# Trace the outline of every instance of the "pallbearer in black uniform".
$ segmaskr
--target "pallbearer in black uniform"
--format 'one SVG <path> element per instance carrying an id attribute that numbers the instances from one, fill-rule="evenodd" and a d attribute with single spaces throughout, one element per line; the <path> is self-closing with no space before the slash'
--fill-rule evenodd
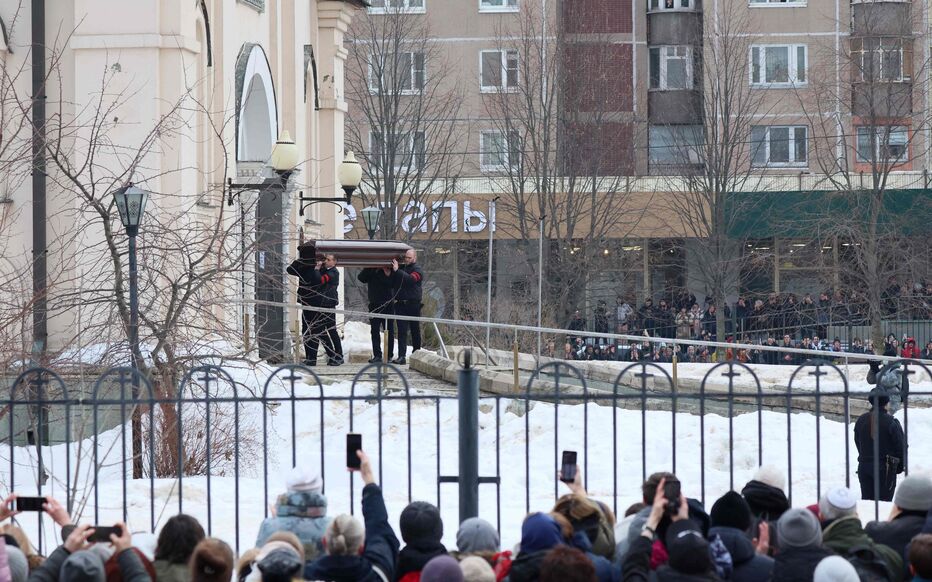
<path id="1" fill-rule="evenodd" d="M 398 287 L 398 294 L 395 303 L 395 311 L 396 315 L 420 316 L 422 304 L 422 287 L 424 276 L 422 271 L 417 263 L 417 255 L 415 250 L 409 248 L 404 255 L 404 265 L 399 265 L 398 260 L 392 260 L 392 279 Z M 409 329 L 411 336 L 411 345 L 415 351 L 421 348 L 421 342 L 420 323 L 416 321 L 397 320 L 398 333 L 397 338 L 398 343 L 397 358 L 392 362 L 401 365 L 406 364 L 407 344 L 407 337 Z"/>
<path id="2" fill-rule="evenodd" d="M 333 308 L 338 305 L 339 272 L 336 268 L 336 257 L 332 254 L 325 255 L 322 260 L 317 260 L 313 252 L 313 248 L 307 249 L 299 247 L 299 257 L 287 269 L 288 273 L 299 278 L 298 298 L 301 303 L 308 306 Z M 302 315 L 302 332 L 305 351 L 305 365 L 315 366 L 317 362 L 317 354 L 320 341 L 322 341 L 328 358 L 328 365 L 338 366 L 343 363 L 342 344 L 336 328 L 335 314 L 303 310 Z"/>
<path id="3" fill-rule="evenodd" d="M 357 277 L 359 281 L 367 284 L 368 304 L 369 313 L 384 314 L 393 314 L 396 286 L 392 284 L 391 270 L 384 268 L 375 268 L 369 267 L 361 270 Z M 382 345 L 380 339 L 380 333 L 382 329 L 386 329 L 388 335 L 387 348 L 388 352 L 384 361 L 388 361 L 392 359 L 394 347 L 394 320 L 378 317 L 371 317 L 369 321 L 373 356 L 368 362 L 373 363 L 383 362 Z"/>

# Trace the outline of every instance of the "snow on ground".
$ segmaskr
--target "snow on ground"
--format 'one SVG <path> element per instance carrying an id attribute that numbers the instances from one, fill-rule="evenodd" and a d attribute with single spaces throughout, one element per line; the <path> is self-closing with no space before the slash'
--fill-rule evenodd
<path id="1" fill-rule="evenodd" d="M 642 464 L 642 413 L 602 406 L 534 404 L 526 417 L 516 414 L 510 398 L 482 398 L 480 405 L 480 476 L 501 475 L 501 522 L 503 546 L 516 544 L 526 510 L 549 510 L 556 495 L 564 492 L 555 475 L 561 449 L 577 450 L 591 495 L 623 510 L 638 499 L 642 474 L 673 469 L 672 453 L 676 452 L 675 470 L 687 495 L 702 498 L 701 480 L 704 476 L 706 507 L 731 487 L 740 490 L 762 461 L 787 468 L 787 448 L 792 448 L 791 482 L 794 505 L 807 505 L 817 500 L 817 479 L 822 489 L 849 481 L 857 491 L 856 456 L 850 426 L 801 413 L 789 417 L 777 412 L 763 412 L 762 451 L 758 444 L 758 415 L 744 414 L 730 420 L 714 414 L 705 415 L 703 428 L 697 415 L 646 412 L 646 466 Z M 282 491 L 293 454 L 299 462 L 323 470 L 331 515 L 358 509 L 362 482 L 345 471 L 345 432 L 362 432 L 363 444 L 376 463 L 377 476 L 385 491 L 391 523 L 397 527 L 399 513 L 411 498 L 438 503 L 437 475 L 456 475 L 458 469 L 457 400 L 429 398 L 411 401 L 383 400 L 380 408 L 370 384 L 339 383 L 322 388 L 328 400 L 278 401 L 266 412 L 267 440 L 263 446 L 263 407 L 258 401 L 240 405 L 241 435 L 240 478 L 233 477 L 232 460 L 221 457 L 208 485 L 207 477 L 129 481 L 125 493 L 130 527 L 137 531 L 151 529 L 150 508 L 154 510 L 156 528 L 179 509 L 196 516 L 214 534 L 234 544 L 238 541 L 240 550 L 250 547 L 269 503 Z M 81 520 L 108 524 L 122 517 L 124 490 L 120 428 L 101 434 L 96 445 L 102 462 L 98 475 L 99 515 L 95 515 L 89 454 L 95 444 L 91 440 L 80 443 L 85 455 L 78 466 L 75 445 L 43 448 L 44 464 L 53 477 L 44 489 L 63 499 L 66 451 L 71 453 L 72 471 L 80 475 L 79 497 L 88 500 Z M 0 480 L 21 495 L 35 492 L 36 449 L 16 448 L 15 453 L 15 487 L 11 487 L 8 451 L 0 462 Z M 441 484 L 439 504 L 446 522 L 444 542 L 454 548 L 458 508 L 456 485 Z M 909 441 L 916 444 L 932 440 L 932 409 L 910 409 Z M 229 374 L 251 392 L 260 393 L 270 368 L 230 367 Z M 911 447 L 910 471 L 932 474 L 932 447 Z M 495 524 L 497 499 L 495 485 L 480 486 L 480 515 Z M 269 397 L 287 399 L 290 389 L 278 377 L 270 382 Z M 319 389 L 299 384 L 297 398 L 317 398 Z M 861 502 L 862 518 L 874 518 L 874 503 Z M 232 411 L 232 404 L 215 404 L 211 415 Z M 22 523 L 36 536 L 34 516 L 25 516 Z M 352 390 L 360 398 L 352 403 L 328 398 L 348 396 Z M 268 490 L 263 481 L 263 466 L 268 465 Z M 886 516 L 889 504 L 879 504 L 880 517 Z M 584 431 L 584 412 L 588 413 L 588 433 Z M 817 472 L 817 442 L 822 469 Z M 846 471 L 846 438 L 850 446 Z M 193 425 L 204 428 L 199 418 Z"/>

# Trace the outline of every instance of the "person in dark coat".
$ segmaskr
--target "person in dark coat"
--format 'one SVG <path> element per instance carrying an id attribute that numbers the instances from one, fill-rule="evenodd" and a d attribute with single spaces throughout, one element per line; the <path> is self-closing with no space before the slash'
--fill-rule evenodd
<path id="1" fill-rule="evenodd" d="M 367 285 L 368 309 L 370 313 L 379 314 L 394 314 L 394 301 L 397 290 L 392 284 L 392 280 L 383 268 L 363 268 L 356 278 Z M 391 319 L 376 317 L 370 317 L 369 322 L 373 356 L 368 363 L 378 363 L 383 362 L 382 344 L 380 333 L 384 328 L 388 334 L 387 345 L 388 352 L 384 361 L 390 361 L 393 357 L 395 322 Z"/>
<path id="2" fill-rule="evenodd" d="M 818 502 L 819 515 L 823 529 L 822 533 L 823 545 L 842 556 L 847 557 L 852 553 L 861 549 L 870 550 L 877 559 L 884 561 L 884 566 L 876 568 L 884 572 L 888 580 L 895 580 L 903 570 L 902 557 L 893 549 L 887 546 L 875 543 L 866 533 L 857 512 L 857 497 L 849 488 L 839 486 L 829 489 L 823 493 Z"/>
<path id="3" fill-rule="evenodd" d="M 336 257 L 332 254 L 326 255 L 324 261 L 316 261 L 315 257 L 306 255 L 306 251 L 301 248 L 299 258 L 292 262 L 287 269 L 288 273 L 299 278 L 298 299 L 304 305 L 318 307 L 333 308 L 338 305 L 339 272 L 336 268 Z M 337 366 L 343 364 L 343 354 L 341 341 L 337 332 L 335 314 L 302 310 L 302 332 L 305 350 L 305 365 L 316 366 L 318 349 L 321 339 L 328 357 L 328 365 Z"/>
<path id="4" fill-rule="evenodd" d="M 770 579 L 775 561 L 767 556 L 759 555 L 748 533 L 755 522 L 749 506 L 741 495 L 730 490 L 714 503 L 710 512 L 710 522 L 709 539 L 719 537 L 731 556 L 733 568 L 730 580 L 737 582 L 751 582 Z"/>
<path id="5" fill-rule="evenodd" d="M 394 306 L 396 315 L 419 317 L 421 313 L 423 294 L 423 284 L 424 274 L 417 262 L 417 254 L 413 249 L 409 249 L 404 256 L 404 265 L 400 266 L 397 260 L 392 260 L 392 284 L 398 288 L 397 296 Z M 397 358 L 392 362 L 399 365 L 406 365 L 407 345 L 407 337 L 410 330 L 412 348 L 415 352 L 421 348 L 421 335 L 420 322 L 415 321 L 397 320 L 398 333 L 397 338 Z"/>
<path id="6" fill-rule="evenodd" d="M 367 455 L 361 450 L 357 452 L 361 462 L 359 471 L 365 485 L 362 492 L 362 512 L 365 523 L 364 529 L 357 519 L 347 514 L 342 514 L 334 518 L 328 526 L 324 541 L 326 554 L 315 561 L 306 564 L 303 579 L 328 582 L 381 582 L 394 580 L 399 546 L 399 542 L 390 525 L 381 489 L 375 482 L 370 461 Z"/>
<path id="7" fill-rule="evenodd" d="M 64 543 L 51 554 L 40 567 L 31 572 L 28 579 L 31 582 L 66 582 L 78 580 L 105 580 L 105 564 L 100 554 L 89 550 L 90 545 L 88 539 L 94 530 L 91 525 L 83 524 L 63 531 L 68 533 Z M 110 538 L 117 561 L 120 575 L 125 582 L 151 582 L 151 578 L 137 554 L 132 548 L 132 538 L 128 527 L 123 523 L 116 523 L 121 531 L 121 535 L 111 534 Z"/>
<path id="8" fill-rule="evenodd" d="M 810 510 L 803 508 L 791 508 L 784 513 L 777 523 L 777 541 L 778 547 L 771 580 L 775 582 L 812 582 L 814 571 L 822 559 L 834 553 L 822 545 L 822 533 L 821 526 L 817 518 Z"/>
<path id="9" fill-rule="evenodd" d="M 910 475 L 903 480 L 896 489 L 893 501 L 893 508 L 889 518 L 886 522 L 875 521 L 867 524 L 865 531 L 874 542 L 890 547 L 901 555 L 905 567 L 902 573 L 904 581 L 909 578 L 908 566 L 909 562 L 907 551 L 910 542 L 915 536 L 920 534 L 932 508 L 932 479 L 924 476 Z"/>
<path id="10" fill-rule="evenodd" d="M 878 499 L 884 501 L 892 501 L 897 475 L 905 470 L 904 464 L 906 443 L 903 430 L 898 420 L 885 410 L 890 398 L 884 389 L 874 387 L 869 394 L 868 399 L 871 404 L 871 410 L 861 415 L 856 422 L 854 432 L 855 445 L 858 451 L 858 474 L 862 499 Z M 875 490 L 875 479 L 879 484 L 879 490 Z M 875 441 L 879 452 L 875 455 Z"/>
<path id="11" fill-rule="evenodd" d="M 441 542 L 443 535 L 443 524 L 438 508 L 430 503 L 421 501 L 416 501 L 409 504 L 402 512 L 399 519 L 399 525 L 402 538 L 406 545 L 400 552 L 395 580 L 402 582 L 417 581 L 417 575 L 430 560 L 434 557 L 447 554 L 447 550 Z"/>

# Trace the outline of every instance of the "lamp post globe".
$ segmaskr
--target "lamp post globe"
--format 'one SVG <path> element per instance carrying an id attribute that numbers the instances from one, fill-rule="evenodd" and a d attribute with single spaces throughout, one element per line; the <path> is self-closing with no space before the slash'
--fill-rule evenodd
<path id="1" fill-rule="evenodd" d="M 362 180 L 362 169 L 355 157 L 353 151 L 348 151 L 338 170 L 338 178 L 342 188 L 346 195 L 346 203 L 351 205 L 352 195 Z"/>
<path id="2" fill-rule="evenodd" d="M 374 206 L 370 206 L 361 210 L 362 217 L 370 239 L 373 240 L 379 228 L 380 219 L 382 214 L 382 209 Z"/>
<path id="3" fill-rule="evenodd" d="M 113 191 L 114 200 L 118 210 L 122 224 L 126 229 L 129 236 L 134 237 L 138 233 L 138 229 L 144 215 L 146 204 L 150 193 L 131 184 Z"/>

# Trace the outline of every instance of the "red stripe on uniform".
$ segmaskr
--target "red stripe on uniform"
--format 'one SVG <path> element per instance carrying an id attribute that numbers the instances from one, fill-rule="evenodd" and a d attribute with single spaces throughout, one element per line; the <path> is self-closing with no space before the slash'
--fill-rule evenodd
<path id="1" fill-rule="evenodd" d="M 418 273 L 416 272 L 412 274 L 412 278 L 414 278 L 418 283 L 421 279 L 421 275 Z"/>
<path id="2" fill-rule="evenodd" d="M 324 275 L 321 277 L 322 283 L 326 283 L 329 282 L 330 278 L 329 275 Z"/>

